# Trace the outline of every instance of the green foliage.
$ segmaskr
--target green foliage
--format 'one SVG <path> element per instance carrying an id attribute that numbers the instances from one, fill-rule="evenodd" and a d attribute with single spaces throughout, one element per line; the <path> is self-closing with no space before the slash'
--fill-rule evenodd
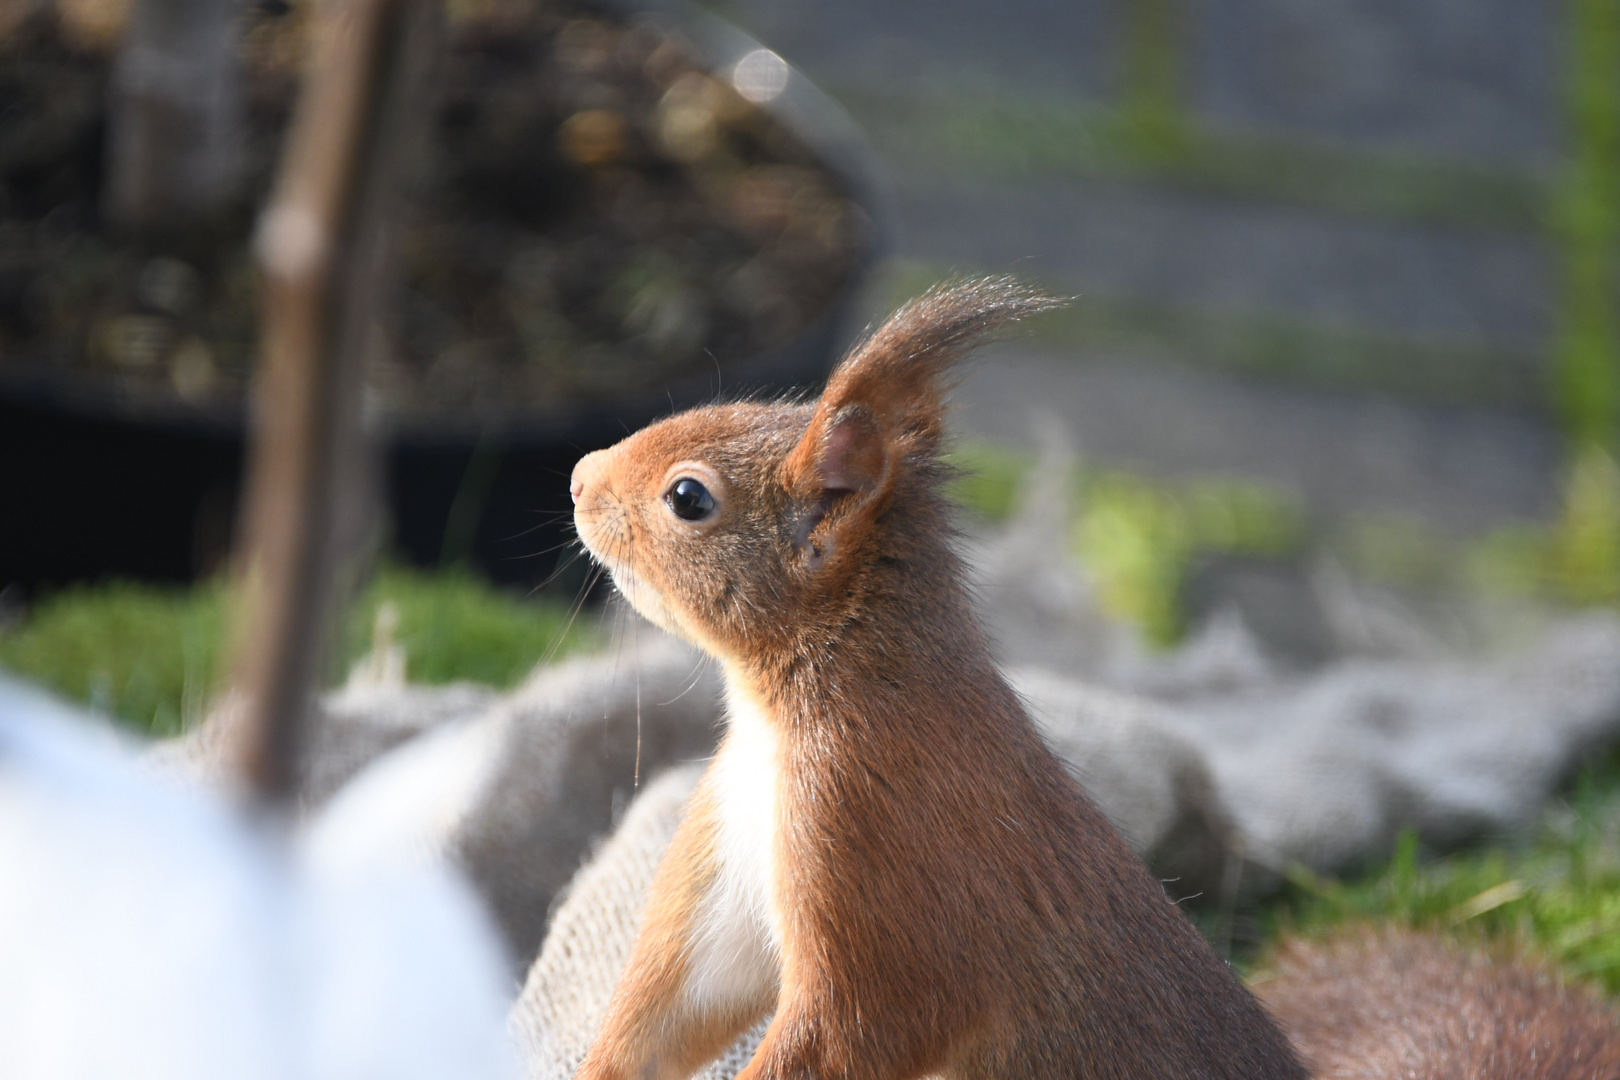
<path id="1" fill-rule="evenodd" d="M 199 717 L 218 681 L 228 624 L 229 589 L 216 582 L 183 589 L 117 582 L 70 588 L 39 603 L 18 626 L 0 634 L 0 667 L 122 719 L 134 729 L 156 736 L 174 735 Z M 505 688 L 516 682 L 538 661 L 589 643 L 593 636 L 579 627 L 567 627 L 567 610 L 557 603 L 512 598 L 463 571 L 431 574 L 391 566 L 381 571 L 355 604 L 342 633 L 341 671 L 369 649 L 377 609 L 387 601 L 399 613 L 395 640 L 406 647 L 408 679 L 426 684 L 468 680 Z"/>
<path id="2" fill-rule="evenodd" d="M 1312 934 L 1346 923 L 1373 922 L 1467 934 L 1531 947 L 1559 962 L 1568 974 L 1594 982 L 1612 994 L 1620 995 L 1620 781 L 1613 757 L 1603 768 L 1585 773 L 1570 801 L 1551 810 L 1533 843 L 1513 848 L 1495 847 L 1433 860 L 1423 858 L 1416 834 L 1403 833 L 1388 864 L 1348 882 L 1328 881 L 1300 867 L 1291 873 L 1289 890 L 1264 912 L 1270 938 L 1285 932 Z"/>
<path id="3" fill-rule="evenodd" d="M 541 660 L 574 651 L 594 639 L 579 623 L 570 624 L 568 608 L 555 602 L 518 598 L 499 592 L 468 571 L 458 569 L 427 573 L 394 566 L 383 569 L 362 596 L 347 624 L 343 655 L 351 662 L 368 651 L 378 608 L 385 602 L 393 604 L 399 616 L 393 639 L 405 647 L 408 680 L 429 685 L 465 680 L 503 688 L 515 684 Z"/>
<path id="4" fill-rule="evenodd" d="M 1304 547 L 1306 528 L 1301 508 L 1278 493 L 1254 483 L 1218 480 L 1166 483 L 1123 472 L 1077 470 L 1075 486 L 1079 508 L 1074 523 L 1074 546 L 1106 610 L 1138 627 L 1150 643 L 1173 644 L 1183 629 L 1179 600 L 1189 563 L 1202 553 L 1292 557 Z M 1550 526 L 1511 526 L 1470 541 L 1446 536 L 1412 517 L 1366 515 L 1345 520 L 1318 541 L 1357 576 L 1407 587 L 1529 597 L 1579 606 L 1620 604 L 1620 466 L 1603 450 L 1591 448 L 1576 454 L 1565 477 L 1561 517 Z M 952 461 L 962 472 L 951 488 L 957 501 L 987 521 L 1003 521 L 1013 512 L 1031 457 L 981 443 L 967 442 L 953 452 Z"/>
<path id="5" fill-rule="evenodd" d="M 1595 447 L 1577 451 L 1566 485 L 1562 517 L 1548 547 L 1548 574 L 1554 587 L 1567 599 L 1588 603 L 1612 603 L 1620 599 L 1620 472 L 1610 454 Z"/>
<path id="6" fill-rule="evenodd" d="M 1134 624 L 1148 641 L 1165 646 L 1175 641 L 1183 629 L 1179 600 L 1183 576 L 1193 546 L 1190 526 L 1179 502 L 1164 489 L 1112 473 L 1088 487 L 1086 502 L 1076 524 L 1075 541 L 1084 565 L 1096 589 L 1098 601 L 1105 610 Z"/>
<path id="7" fill-rule="evenodd" d="M 1465 559 L 1468 583 L 1491 591 L 1541 596 L 1576 605 L 1613 604 L 1620 601 L 1620 469 L 1606 450 L 1591 445 L 1577 449 L 1565 478 L 1560 519 L 1549 528 L 1517 527 L 1497 531 L 1475 544 Z"/>
<path id="8" fill-rule="evenodd" d="M 227 622 L 225 590 L 214 583 L 183 591 L 119 582 L 101 586 L 69 588 L 40 604 L 21 625 L 0 635 L 0 667 L 40 683 L 65 696 L 118 716 L 137 729 L 158 736 L 174 735 L 199 714 L 214 681 Z"/>

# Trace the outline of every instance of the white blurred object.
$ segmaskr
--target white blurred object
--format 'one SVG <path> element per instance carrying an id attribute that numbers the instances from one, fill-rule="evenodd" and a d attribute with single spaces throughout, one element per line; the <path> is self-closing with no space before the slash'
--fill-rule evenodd
<path id="1" fill-rule="evenodd" d="M 486 917 L 466 885 L 438 859 L 412 845 L 410 837 L 366 823 L 378 812 L 361 797 L 336 802 L 300 837 L 288 837 L 214 796 L 161 778 L 101 724 L 0 676 L 0 1060 L 4 1076 L 19 1080 L 245 1078 L 489 1078 L 515 1075 L 515 1058 L 503 1028 L 508 995 L 500 955 Z"/>
<path id="2" fill-rule="evenodd" d="M 741 96 L 756 104 L 765 104 L 777 98 L 785 90 L 791 74 L 788 65 L 774 52 L 761 48 L 747 53 L 735 65 L 732 76 L 733 86 Z"/>

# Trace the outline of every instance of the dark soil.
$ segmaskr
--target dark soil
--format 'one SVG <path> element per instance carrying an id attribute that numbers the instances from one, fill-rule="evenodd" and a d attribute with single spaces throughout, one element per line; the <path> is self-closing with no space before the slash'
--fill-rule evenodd
<path id="1" fill-rule="evenodd" d="M 397 272 L 388 313 L 389 346 L 371 363 L 375 403 L 393 419 L 433 421 L 447 413 L 482 420 L 602 400 L 745 358 L 793 336 L 835 300 L 868 244 L 865 216 L 797 138 L 721 79 L 700 70 L 688 47 L 648 22 L 621 19 L 583 6 L 530 0 L 451 4 L 446 46 L 433 77 L 435 122 L 391 251 Z M 256 316 L 250 238 L 293 104 L 309 21 L 306 1 L 265 0 L 247 11 L 241 49 L 248 108 L 248 176 L 239 210 L 183 236 L 130 238 L 105 229 L 99 209 L 109 72 L 116 50 L 114 0 L 57 0 L 0 37 L 0 379 L 82 380 L 118 389 L 127 408 L 236 410 L 251 374 Z"/>

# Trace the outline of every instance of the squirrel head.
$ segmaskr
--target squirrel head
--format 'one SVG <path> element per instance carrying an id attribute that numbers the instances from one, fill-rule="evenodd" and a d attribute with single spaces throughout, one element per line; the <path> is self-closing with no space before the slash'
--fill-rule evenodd
<path id="1" fill-rule="evenodd" d="M 576 464 L 572 480 L 576 527 L 587 549 L 610 571 L 622 595 L 649 620 L 727 661 L 743 661 L 767 651 L 835 640 L 841 627 L 860 612 L 876 588 L 905 586 L 892 578 L 946 551 L 948 527 L 938 492 L 946 378 L 950 365 L 989 332 L 1016 319 L 1057 303 L 1009 279 L 983 279 L 937 287 L 898 310 L 840 363 L 815 403 L 736 403 L 698 408 L 663 419 Z"/>

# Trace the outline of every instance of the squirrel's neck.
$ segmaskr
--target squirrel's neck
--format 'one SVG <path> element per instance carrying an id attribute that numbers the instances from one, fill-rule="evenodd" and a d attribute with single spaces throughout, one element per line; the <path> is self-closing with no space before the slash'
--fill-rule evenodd
<path id="1" fill-rule="evenodd" d="M 1000 676 L 960 580 L 960 569 L 954 554 L 937 544 L 909 559 L 892 562 L 860 582 L 857 597 L 840 616 L 775 643 L 767 650 L 726 664 L 729 684 L 783 723 L 800 727 L 852 716 L 906 712 L 939 717 L 966 711 L 981 722 L 1019 707 Z M 986 716 L 986 693 L 996 700 Z"/>

